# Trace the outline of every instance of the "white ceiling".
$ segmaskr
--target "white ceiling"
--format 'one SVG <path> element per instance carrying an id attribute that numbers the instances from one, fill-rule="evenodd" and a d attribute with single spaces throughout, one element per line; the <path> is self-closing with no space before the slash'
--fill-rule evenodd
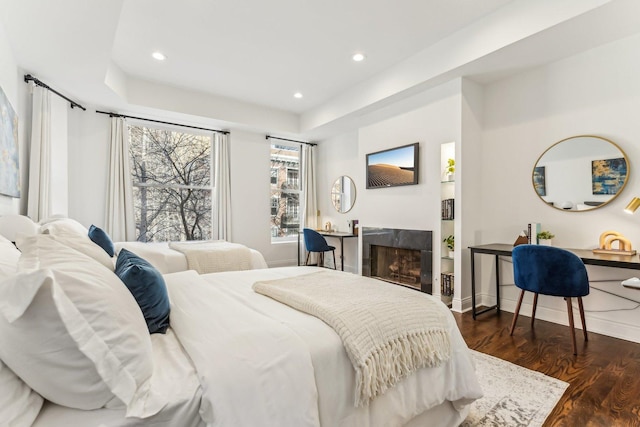
<path id="1" fill-rule="evenodd" d="M 453 77 L 471 76 L 484 83 L 527 66 L 533 66 L 640 31 L 640 0 L 627 0 L 303 0 L 0 0 L 0 19 L 21 68 L 82 103 L 131 112 L 148 111 L 162 118 L 184 113 L 199 121 L 211 121 L 269 131 L 269 121 L 261 122 L 254 117 L 278 114 L 284 125 L 273 119 L 273 130 L 302 135 L 352 114 L 367 111 Z M 169 59 L 160 63 L 149 56 L 155 49 L 164 52 Z M 354 52 L 363 52 L 368 58 L 358 64 L 350 59 Z M 140 99 L 143 86 L 158 96 Z M 183 94 L 189 106 L 170 105 Z M 234 116 L 225 117 L 224 105 L 232 106 Z M 305 95 L 301 100 L 292 97 L 297 90 Z M 211 108 L 217 102 L 223 110 Z"/>

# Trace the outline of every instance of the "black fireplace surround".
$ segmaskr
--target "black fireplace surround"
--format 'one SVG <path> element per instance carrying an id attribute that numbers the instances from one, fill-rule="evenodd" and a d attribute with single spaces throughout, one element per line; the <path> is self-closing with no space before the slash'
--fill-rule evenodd
<path id="1" fill-rule="evenodd" d="M 432 231 L 420 230 L 392 229 L 386 228 L 362 227 L 361 231 L 363 242 L 362 271 L 363 276 L 372 276 L 372 253 L 371 246 L 378 246 L 415 250 L 420 250 L 420 291 L 427 293 L 432 294 L 432 271 L 433 267 L 432 254 Z"/>

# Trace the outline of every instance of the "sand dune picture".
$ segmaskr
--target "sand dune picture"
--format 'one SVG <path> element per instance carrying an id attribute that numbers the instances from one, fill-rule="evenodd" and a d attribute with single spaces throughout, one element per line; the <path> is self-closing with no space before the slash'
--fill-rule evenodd
<path id="1" fill-rule="evenodd" d="M 376 164 L 368 166 L 368 187 L 380 187 L 398 185 L 413 184 L 414 176 L 414 168 L 402 168 L 394 165 L 384 164 Z"/>

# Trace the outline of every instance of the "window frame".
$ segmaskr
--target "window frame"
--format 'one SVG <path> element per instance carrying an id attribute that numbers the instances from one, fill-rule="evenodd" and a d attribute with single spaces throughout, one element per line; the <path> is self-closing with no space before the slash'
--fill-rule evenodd
<path id="1" fill-rule="evenodd" d="M 210 143 L 208 159 L 209 169 L 209 186 L 197 185 L 174 184 L 136 183 L 131 172 L 131 178 L 132 190 L 135 188 L 164 188 L 176 190 L 188 189 L 209 191 L 211 200 L 210 203 L 211 207 L 210 216 L 210 225 L 211 235 L 201 240 L 212 239 L 213 237 L 215 210 L 215 203 L 214 199 L 215 189 L 215 164 L 216 138 L 209 132 L 176 125 L 159 124 L 154 122 L 148 122 L 144 120 L 129 119 L 126 121 L 127 131 L 127 137 L 130 151 L 131 142 L 130 131 L 130 127 L 137 127 L 186 134 L 201 137 L 205 137 L 209 139 Z M 136 235 L 139 230 L 139 225 L 136 220 Z M 139 239 L 140 235 L 135 238 Z"/>
<path id="2" fill-rule="evenodd" d="M 274 160 L 273 155 L 274 146 L 279 147 L 288 148 L 297 151 L 297 168 L 291 167 L 287 165 L 283 165 L 283 179 L 280 189 L 275 183 L 278 193 L 277 197 L 279 205 L 283 199 L 287 199 L 284 206 L 284 215 L 286 215 L 289 209 L 288 202 L 289 198 L 284 196 L 287 194 L 295 194 L 298 196 L 297 211 L 298 224 L 295 233 L 287 236 L 278 237 L 274 237 L 274 229 L 282 230 L 282 227 L 274 225 L 272 221 L 270 228 L 270 236 L 272 244 L 297 242 L 299 233 L 303 218 L 300 212 L 303 212 L 304 194 L 304 189 L 302 177 L 302 148 L 301 144 L 286 142 L 270 142 L 270 155 L 269 157 L 270 165 L 273 165 Z M 289 172 L 293 170 L 297 171 L 297 176 L 296 180 L 298 185 L 297 189 L 287 188 L 290 185 Z M 270 182 L 270 193 L 274 192 L 273 191 L 274 184 Z M 271 220 L 278 215 L 270 215 Z M 271 194 L 270 200 L 275 197 Z M 271 166 L 271 170 L 276 169 Z"/>

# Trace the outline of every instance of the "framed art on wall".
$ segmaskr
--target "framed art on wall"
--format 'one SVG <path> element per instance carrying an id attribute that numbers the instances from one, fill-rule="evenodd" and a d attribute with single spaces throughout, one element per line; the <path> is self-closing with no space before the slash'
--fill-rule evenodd
<path id="1" fill-rule="evenodd" d="M 20 198 L 20 181 L 19 168 L 18 145 L 18 117 L 1 87 L 0 90 L 0 194 L 16 198 Z"/>

